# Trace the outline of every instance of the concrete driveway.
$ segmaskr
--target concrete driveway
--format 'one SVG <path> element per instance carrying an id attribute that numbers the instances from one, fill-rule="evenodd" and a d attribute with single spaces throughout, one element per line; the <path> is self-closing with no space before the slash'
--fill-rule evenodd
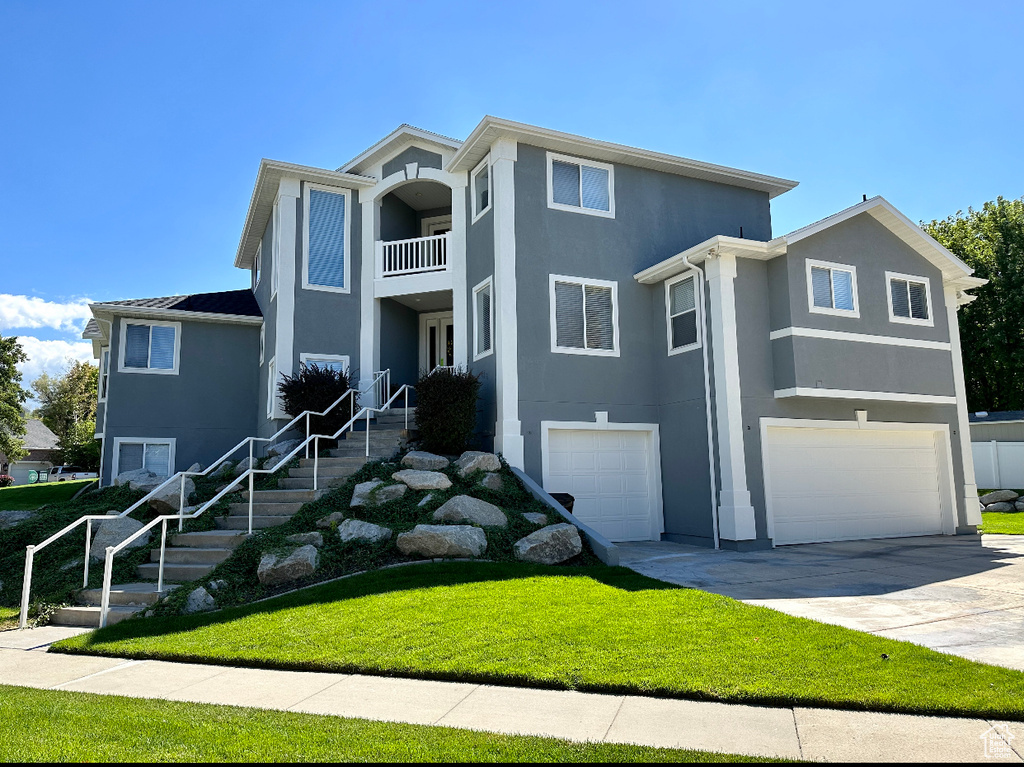
<path id="1" fill-rule="evenodd" d="M 970 659 L 1024 670 L 1024 536 L 989 535 L 981 536 L 940 536 L 798 545 L 751 553 L 721 551 L 664 542 L 621 543 L 621 564 L 660 580 L 713 592 L 794 615 L 914 643 Z"/>

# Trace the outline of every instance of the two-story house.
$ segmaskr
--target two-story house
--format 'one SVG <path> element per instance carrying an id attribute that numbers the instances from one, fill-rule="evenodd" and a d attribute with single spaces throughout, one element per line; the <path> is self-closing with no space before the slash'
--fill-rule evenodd
<path id="1" fill-rule="evenodd" d="M 550 490 L 572 493 L 577 516 L 613 540 L 661 539 L 739 549 L 812 541 L 970 532 L 979 524 L 956 312 L 979 281 L 964 264 L 881 198 L 866 200 L 822 221 L 778 238 L 772 234 L 770 200 L 797 185 L 792 181 L 487 117 L 461 142 L 405 125 L 335 171 L 262 160 L 234 263 L 251 274 L 248 290 L 96 304 L 87 331 L 102 365 L 99 428 L 103 441 L 103 481 L 142 465 L 164 474 L 213 459 L 246 435 L 268 436 L 284 423 L 275 384 L 307 362 L 343 366 L 367 389 L 376 371 L 390 370 L 393 388 L 436 366 L 460 366 L 482 374 L 479 439 Z"/>

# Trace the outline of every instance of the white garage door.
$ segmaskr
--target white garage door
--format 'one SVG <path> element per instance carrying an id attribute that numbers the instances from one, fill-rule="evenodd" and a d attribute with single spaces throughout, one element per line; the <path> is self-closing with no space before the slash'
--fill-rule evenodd
<path id="1" fill-rule="evenodd" d="M 785 544 L 938 534 L 942 532 L 942 490 L 935 432 L 773 427 L 767 429 L 767 491 L 770 495 L 775 544 Z"/>
<path id="2" fill-rule="evenodd" d="M 574 515 L 582 521 L 613 541 L 649 540 L 660 538 L 655 519 L 654 481 L 651 475 L 650 431 L 619 431 L 551 429 L 549 433 L 545 489 L 551 492 L 565 492 L 575 496 Z"/>

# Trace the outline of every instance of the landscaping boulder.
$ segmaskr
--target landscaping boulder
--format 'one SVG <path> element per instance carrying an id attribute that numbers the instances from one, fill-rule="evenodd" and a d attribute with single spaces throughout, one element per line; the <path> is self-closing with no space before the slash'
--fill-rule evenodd
<path id="1" fill-rule="evenodd" d="M 480 485 L 485 488 L 494 491 L 499 492 L 504 489 L 504 484 L 500 475 L 494 472 L 487 472 L 480 482 Z"/>
<path id="2" fill-rule="evenodd" d="M 216 608 L 216 604 L 214 599 L 210 593 L 203 587 L 198 587 L 188 595 L 183 611 L 184 614 L 191 614 L 210 611 Z"/>
<path id="3" fill-rule="evenodd" d="M 980 502 L 986 506 L 999 502 L 1014 502 L 1020 497 L 1014 490 L 997 490 L 980 497 Z"/>
<path id="4" fill-rule="evenodd" d="M 166 480 L 166 477 L 162 477 L 144 468 L 120 473 L 114 480 L 114 486 L 128 485 L 130 489 L 142 491 L 147 493 L 153 490 Z"/>
<path id="5" fill-rule="evenodd" d="M 516 542 L 513 549 L 517 559 L 538 564 L 553 565 L 563 562 L 580 554 L 582 550 L 582 543 L 577 527 L 567 523 L 561 523 L 542 528 Z"/>
<path id="6" fill-rule="evenodd" d="M 297 580 L 312 574 L 319 567 L 319 553 L 313 545 L 304 545 L 286 555 L 269 553 L 264 554 L 259 564 L 257 573 L 260 583 L 267 586 L 273 586 Z"/>
<path id="7" fill-rule="evenodd" d="M 462 454 L 455 464 L 459 471 L 460 477 L 465 477 L 475 471 L 480 470 L 488 472 L 492 472 L 500 470 L 501 466 L 500 461 L 495 454 L 476 451 L 467 451 Z"/>
<path id="8" fill-rule="evenodd" d="M 124 540 L 144 527 L 142 523 L 130 517 L 112 516 L 108 519 L 93 522 L 94 533 L 89 552 L 90 561 L 100 562 L 105 560 L 106 548 L 120 544 Z M 131 542 L 123 551 L 143 547 L 149 544 L 151 535 L 150 531 Z"/>
<path id="9" fill-rule="evenodd" d="M 425 558 L 446 557 L 473 557 L 482 555 L 488 546 L 484 532 L 480 528 L 464 525 L 417 525 L 413 530 L 400 534 L 397 538 L 397 547 L 402 554 L 420 556 Z"/>
<path id="10" fill-rule="evenodd" d="M 179 511 L 180 501 L 180 480 L 172 482 L 163 488 L 148 501 L 150 506 L 156 513 L 167 514 Z M 189 476 L 184 479 L 185 499 L 186 503 L 195 490 L 195 484 Z"/>
<path id="11" fill-rule="evenodd" d="M 235 477 L 239 477 L 251 468 L 256 467 L 256 459 L 247 457 L 240 461 L 234 468 L 233 472 Z"/>
<path id="12" fill-rule="evenodd" d="M 350 507 L 378 506 L 403 496 L 408 489 L 406 485 L 402 484 L 383 486 L 382 480 L 373 480 L 356 485 Z"/>
<path id="13" fill-rule="evenodd" d="M 985 512 L 1015 512 L 1015 504 L 1011 502 L 994 502 L 985 507 Z"/>
<path id="14" fill-rule="evenodd" d="M 452 486 L 451 480 L 444 474 L 440 472 L 409 469 L 405 469 L 392 474 L 392 479 L 403 483 L 413 490 L 443 490 Z"/>
<path id="15" fill-rule="evenodd" d="M 316 527 L 325 529 L 330 528 L 334 524 L 340 524 L 345 518 L 344 514 L 340 512 L 334 512 L 317 520 Z"/>
<path id="16" fill-rule="evenodd" d="M 417 505 L 418 509 L 424 507 L 433 500 L 434 494 L 432 493 L 428 493 Z"/>
<path id="17" fill-rule="evenodd" d="M 410 469 L 426 471 L 434 471 L 446 468 L 451 463 L 448 459 L 432 453 L 421 451 L 411 451 L 402 458 L 401 465 Z"/>
<path id="18" fill-rule="evenodd" d="M 377 487 L 383 483 L 382 480 L 372 480 L 367 482 L 359 483 L 355 487 L 350 505 L 351 509 L 364 506 L 368 504 L 370 499 L 370 493 Z"/>
<path id="19" fill-rule="evenodd" d="M 233 464 L 230 460 L 225 460 L 213 470 L 209 476 L 217 478 L 231 474 L 233 468 Z"/>
<path id="20" fill-rule="evenodd" d="M 285 454 L 268 457 L 262 468 L 269 471 L 272 471 L 279 467 L 285 460 Z"/>
<path id="21" fill-rule="evenodd" d="M 6 529 L 33 516 L 36 511 L 28 510 L 23 511 L 17 510 L 12 511 L 0 511 L 0 530 Z"/>
<path id="22" fill-rule="evenodd" d="M 321 533 L 317 532 L 308 532 L 306 533 L 300 533 L 287 536 L 286 540 L 291 543 L 303 545 L 311 545 L 317 548 L 323 547 L 323 537 Z"/>
<path id="23" fill-rule="evenodd" d="M 211 581 L 208 585 L 208 591 L 216 591 L 227 586 L 228 582 L 223 579 L 218 579 Z"/>
<path id="24" fill-rule="evenodd" d="M 1015 502 L 1014 507 L 1016 512 L 1024 512 L 1024 501 L 1019 501 Z"/>
<path id="25" fill-rule="evenodd" d="M 433 513 L 433 520 L 438 521 L 458 522 L 466 521 L 485 526 L 506 527 L 508 522 L 507 517 L 501 509 L 494 505 L 479 499 L 464 495 L 460 495 L 450 499 Z"/>
<path id="26" fill-rule="evenodd" d="M 391 537 L 392 533 L 391 529 L 367 522 L 354 519 L 346 519 L 338 528 L 338 537 L 344 543 L 355 541 L 364 541 L 374 543 L 387 540 Z"/>
<path id="27" fill-rule="evenodd" d="M 405 484 L 396 484 L 377 488 L 371 495 L 372 505 L 381 505 L 401 497 L 410 489 Z"/>
<path id="28" fill-rule="evenodd" d="M 198 473 L 202 472 L 203 468 L 201 463 L 195 461 L 186 471 L 190 473 Z"/>
<path id="29" fill-rule="evenodd" d="M 301 440 L 297 439 L 294 439 L 276 443 L 270 446 L 267 450 L 267 455 L 270 457 L 275 457 L 284 456 L 288 454 L 300 444 Z"/>
<path id="30" fill-rule="evenodd" d="M 537 512 L 526 512 L 522 514 L 527 520 L 534 524 L 544 526 L 548 524 L 548 518 L 545 514 Z"/>

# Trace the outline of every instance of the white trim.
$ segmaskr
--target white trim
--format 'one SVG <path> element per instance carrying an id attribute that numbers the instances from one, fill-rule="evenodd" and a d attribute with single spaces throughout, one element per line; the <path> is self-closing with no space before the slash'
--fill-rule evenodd
<path id="1" fill-rule="evenodd" d="M 267 395 L 266 415 L 269 420 L 275 418 L 275 412 L 277 403 L 276 390 L 276 382 L 278 377 L 278 373 L 276 369 L 276 357 L 272 357 L 268 363 L 267 384 L 266 396 Z"/>
<path id="2" fill-rule="evenodd" d="M 469 326 L 469 296 L 467 278 L 466 241 L 467 229 L 466 187 L 468 183 L 467 173 L 447 174 L 447 182 L 451 190 L 452 203 L 451 230 L 448 239 L 448 273 L 451 279 L 454 322 L 455 363 L 457 367 L 468 368 L 470 353 Z M 493 329 L 492 330 L 492 347 L 494 342 Z"/>
<path id="3" fill-rule="evenodd" d="M 100 351 L 100 364 L 98 386 L 98 403 L 104 403 L 107 401 L 108 397 L 110 370 L 110 346 L 103 346 Z"/>
<path id="4" fill-rule="evenodd" d="M 298 179 L 284 178 L 280 181 L 278 193 L 279 247 L 279 294 L 277 306 L 274 355 L 276 359 L 278 376 L 292 375 L 295 361 L 294 350 L 294 333 L 296 290 L 296 271 L 298 267 L 297 238 L 297 206 L 302 196 L 302 184 Z M 280 407 L 275 405 L 275 416 L 284 417 Z"/>
<path id="5" fill-rule="evenodd" d="M 129 322 L 129 318 L 121 318 L 119 324 L 119 340 L 118 373 L 125 373 L 159 375 L 178 375 L 180 367 L 181 322 L 174 322 L 147 320 Z M 128 324 L 148 326 L 173 327 L 175 331 L 173 358 L 173 367 L 169 369 L 161 369 L 126 367 L 124 361 L 126 346 L 126 329 Z M 149 357 L 151 357 L 152 343 L 151 332 L 150 330 Z"/>
<path id="6" fill-rule="evenodd" d="M 559 154 L 548 151 L 546 155 L 547 201 L 548 208 L 552 209 L 585 214 L 615 219 L 615 200 L 614 165 L 567 155 Z M 581 186 L 580 195 L 580 206 L 574 206 L 553 202 L 553 164 L 555 160 L 568 164 L 573 164 L 581 166 L 580 179 Z M 582 203 L 582 166 L 606 170 L 608 175 L 609 211 L 584 207 Z"/>
<path id="7" fill-rule="evenodd" d="M 552 353 L 610 357 L 620 357 L 618 304 L 617 291 L 617 281 L 611 281 L 599 279 L 549 274 L 549 309 L 550 341 Z M 577 284 L 583 287 L 589 286 L 607 288 L 611 288 L 612 300 L 613 347 L 611 350 L 568 347 L 561 347 L 557 345 L 557 328 L 555 286 L 556 282 Z M 586 311 L 584 303 L 584 345 L 586 342 Z"/>
<path id="8" fill-rule="evenodd" d="M 494 189 L 490 161 L 490 153 L 474 168 L 470 174 L 471 209 L 472 213 L 471 224 L 475 224 L 482 216 L 492 209 Z M 476 178 L 480 169 L 486 165 L 488 184 L 488 204 L 482 209 L 477 212 Z"/>
<path id="9" fill-rule="evenodd" d="M 814 313 L 853 318 L 860 318 L 856 267 L 851 265 L 812 259 L 807 258 L 805 262 L 805 274 L 809 312 Z M 832 304 L 832 308 L 819 307 L 814 304 L 813 286 L 811 272 L 815 267 L 829 270 Z M 835 308 L 835 299 L 834 280 L 831 271 L 844 271 L 851 274 L 853 309 L 849 310 Z"/>
<path id="10" fill-rule="evenodd" d="M 950 351 L 951 347 L 949 342 L 932 341 L 906 338 L 825 330 L 814 328 L 806 328 L 794 326 L 773 331 L 769 335 L 769 340 L 776 340 L 791 336 L 876 344 L 946 351 Z"/>
<path id="11" fill-rule="evenodd" d="M 494 300 L 493 277 L 489 276 L 473 288 L 472 295 L 473 308 L 472 312 L 473 320 L 473 362 L 494 354 Z M 490 290 L 489 316 L 488 321 L 490 329 L 490 348 L 482 352 L 478 351 L 479 341 L 478 333 L 479 327 L 478 300 L 476 296 L 486 288 Z"/>
<path id="12" fill-rule="evenodd" d="M 447 225 L 448 230 L 452 231 L 453 217 L 451 214 L 429 217 L 421 219 L 421 236 L 425 237 L 434 235 L 437 228 L 441 228 Z"/>
<path id="13" fill-rule="evenodd" d="M 176 438 L 124 437 L 114 437 L 113 445 L 111 483 L 121 473 L 119 469 L 119 452 L 121 443 L 136 444 L 167 444 L 169 447 L 168 470 L 169 469 L 168 477 L 175 473 L 176 459 Z"/>
<path id="14" fill-rule="evenodd" d="M 888 311 L 890 322 L 930 327 L 934 327 L 934 314 L 930 286 L 930 279 L 926 277 L 886 271 L 885 278 Z M 891 283 L 893 279 L 903 280 L 908 283 L 908 308 L 910 307 L 909 300 L 909 283 L 913 282 L 924 285 L 925 289 L 928 315 L 926 319 L 922 319 L 911 317 L 902 317 L 894 315 L 894 310 Z"/>
<path id="15" fill-rule="evenodd" d="M 660 425 L 653 423 L 627 423 L 609 422 L 606 413 L 595 413 L 595 422 L 555 421 L 540 421 L 541 435 L 542 484 L 546 490 L 550 485 L 550 432 L 555 430 L 630 431 L 643 431 L 649 433 L 648 470 L 649 485 L 648 490 L 654 506 L 654 512 L 651 517 L 651 540 L 659 540 L 664 528 L 663 488 L 661 466 Z"/>
<path id="16" fill-rule="evenodd" d="M 351 293 L 351 280 L 350 276 L 351 264 L 351 190 L 319 184 L 306 183 L 302 196 L 303 201 L 302 278 L 302 289 L 346 294 Z M 340 287 L 328 286 L 314 284 L 309 281 L 309 246 L 310 204 L 312 191 L 341 195 L 344 199 L 343 262 L 343 277 L 344 285 Z"/>
<path id="17" fill-rule="evenodd" d="M 696 271 L 690 271 L 665 281 L 666 332 L 668 355 L 672 356 L 700 348 L 702 344 L 703 326 L 701 307 L 703 303 L 704 282 Z M 696 320 L 696 342 L 680 347 L 673 347 L 671 301 L 671 287 L 688 279 L 692 279 L 694 283 L 694 295 L 695 305 L 694 309 Z"/>
<path id="18" fill-rule="evenodd" d="M 951 353 L 954 376 L 954 390 L 956 395 L 958 436 L 960 440 L 962 468 L 964 485 L 964 524 L 977 526 L 982 523 L 979 504 L 971 440 L 969 415 L 967 406 L 966 391 L 958 318 L 957 289 L 951 285 L 945 285 L 943 295 L 946 307 L 948 328 L 952 347 Z"/>
<path id="19" fill-rule="evenodd" d="M 954 396 L 932 395 L 923 394 L 823 388 L 819 387 L 791 387 L 774 391 L 774 398 L 779 399 L 797 397 L 832 399 L 843 399 L 866 400 L 942 405 L 956 405 L 958 399 Z"/>
<path id="20" fill-rule="evenodd" d="M 373 165 L 383 164 L 399 154 L 410 146 L 420 146 L 425 143 L 427 150 L 441 155 L 450 154 L 462 145 L 461 141 L 417 128 L 408 124 L 404 124 L 343 165 L 337 172 L 344 173 L 363 164 L 372 157 L 377 161 Z M 398 140 L 405 138 L 396 148 L 389 150 L 387 154 L 382 154 L 382 150 Z M 448 151 L 437 151 L 438 146 L 446 147 Z M 374 158 L 378 153 L 382 156 Z"/>
<path id="21" fill-rule="evenodd" d="M 323 354 L 315 353 L 300 353 L 300 365 L 316 364 L 318 362 L 343 362 L 343 368 L 347 375 L 350 368 L 350 355 Z"/>

